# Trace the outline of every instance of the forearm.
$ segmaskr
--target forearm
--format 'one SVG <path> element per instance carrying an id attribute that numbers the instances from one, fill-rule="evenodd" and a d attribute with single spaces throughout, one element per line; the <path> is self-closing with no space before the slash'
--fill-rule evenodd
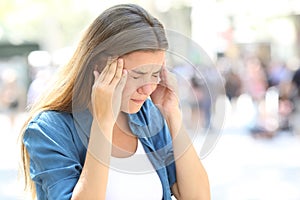
<path id="1" fill-rule="evenodd" d="M 179 199 L 193 199 L 206 200 L 210 199 L 210 190 L 208 178 L 207 174 L 198 156 L 188 135 L 182 123 L 181 116 L 178 112 L 173 112 L 173 118 L 168 118 L 167 122 L 170 129 L 171 135 L 173 142 L 174 155 L 175 159 L 176 171 L 177 182 L 172 189 L 175 195 Z"/>
<path id="2" fill-rule="evenodd" d="M 78 181 L 73 191 L 72 199 L 77 199 L 75 200 L 82 199 L 86 200 L 93 199 L 98 199 L 100 200 L 105 199 L 106 193 L 106 189 L 108 178 L 109 166 L 111 153 L 112 135 L 112 130 L 107 129 L 106 131 L 101 131 L 94 120 L 91 129 L 89 144 L 88 146 L 85 163 L 83 167 L 82 172 Z"/>

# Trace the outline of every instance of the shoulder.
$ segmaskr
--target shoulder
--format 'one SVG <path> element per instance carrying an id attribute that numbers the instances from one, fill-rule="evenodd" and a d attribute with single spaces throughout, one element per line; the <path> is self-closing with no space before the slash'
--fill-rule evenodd
<path id="1" fill-rule="evenodd" d="M 29 123 L 27 127 L 27 129 L 33 128 L 39 126 L 42 128 L 57 129 L 67 128 L 71 128 L 73 125 L 74 124 L 72 114 L 70 113 L 55 111 L 47 110 L 49 111 L 43 111 L 39 113 L 35 116 L 33 118 Z"/>
<path id="2" fill-rule="evenodd" d="M 24 134 L 24 140 L 35 138 L 35 139 L 40 138 L 57 140 L 66 139 L 74 132 L 74 123 L 72 118 L 72 114 L 64 112 L 54 111 L 42 111 L 33 118 L 28 124 Z"/>
<path id="3" fill-rule="evenodd" d="M 49 124 L 54 123 L 57 125 L 61 125 L 66 123 L 70 123 L 72 121 L 72 117 L 71 113 L 69 113 L 57 111 L 47 110 L 49 111 L 43 111 L 38 114 L 30 121 L 29 125 L 29 127 L 31 123 L 51 123 Z"/>
<path id="4" fill-rule="evenodd" d="M 30 159 L 30 175 L 32 179 L 36 184 L 40 190 L 37 190 L 38 196 L 46 195 L 50 199 L 70 199 L 71 192 L 79 177 L 85 158 L 86 151 L 80 142 L 75 128 L 71 113 L 52 111 L 43 111 L 35 116 L 29 123 L 23 135 L 23 142 Z"/>

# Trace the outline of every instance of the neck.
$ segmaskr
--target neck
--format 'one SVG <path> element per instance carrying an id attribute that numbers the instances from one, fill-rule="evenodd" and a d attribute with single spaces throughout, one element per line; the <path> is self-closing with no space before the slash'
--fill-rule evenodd
<path id="1" fill-rule="evenodd" d="M 133 135 L 128 125 L 128 120 L 126 114 L 122 112 L 120 112 L 117 118 L 114 128 L 114 130 L 117 130 L 122 132 L 131 136 L 133 136 Z"/>
<path id="2" fill-rule="evenodd" d="M 131 155 L 136 151 L 137 145 L 137 138 L 136 136 L 132 134 L 128 125 L 128 121 L 126 116 L 124 113 L 120 113 L 114 126 L 113 131 L 113 142 L 112 155 L 116 157 L 127 157 Z"/>

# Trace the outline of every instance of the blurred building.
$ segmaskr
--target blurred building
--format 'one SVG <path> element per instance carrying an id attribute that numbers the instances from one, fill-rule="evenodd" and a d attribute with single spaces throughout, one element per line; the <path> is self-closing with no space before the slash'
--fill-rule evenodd
<path id="1" fill-rule="evenodd" d="M 200 43 L 212 55 L 216 55 L 216 53 L 221 52 L 233 58 L 242 57 L 248 54 L 253 54 L 257 56 L 264 62 L 268 62 L 272 59 L 285 60 L 293 68 L 297 67 L 299 61 L 300 47 L 299 43 L 300 39 L 300 14 L 300 2 L 295 0 L 259 0 L 252 1 L 242 0 L 225 0 L 207 1 L 192 1 L 192 38 Z"/>

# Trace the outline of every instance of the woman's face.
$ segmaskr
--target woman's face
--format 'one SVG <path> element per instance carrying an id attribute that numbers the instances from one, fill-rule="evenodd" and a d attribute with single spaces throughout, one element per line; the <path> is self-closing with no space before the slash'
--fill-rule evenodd
<path id="1" fill-rule="evenodd" d="M 132 53 L 125 55 L 121 57 L 124 61 L 124 67 L 128 72 L 127 81 L 123 91 L 122 98 L 121 111 L 128 113 L 135 113 L 139 111 L 143 104 L 156 88 L 160 80 L 160 72 L 162 68 L 163 63 L 165 59 L 165 51 L 153 51 L 155 52 L 147 51 L 137 51 Z"/>

